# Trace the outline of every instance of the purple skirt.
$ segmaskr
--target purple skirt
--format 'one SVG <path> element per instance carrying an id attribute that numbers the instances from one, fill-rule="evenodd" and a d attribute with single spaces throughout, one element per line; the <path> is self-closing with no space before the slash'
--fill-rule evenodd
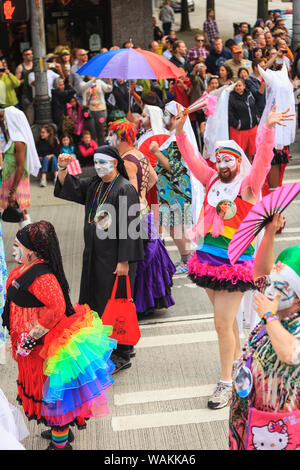
<path id="1" fill-rule="evenodd" d="M 151 210 L 141 219 L 141 228 L 144 235 L 145 248 L 144 259 L 138 263 L 135 280 L 134 293 L 134 299 L 138 316 L 139 315 L 151 313 L 156 309 L 168 308 L 176 303 L 171 295 L 172 279 L 176 269 L 164 245 L 159 237 L 154 221 L 154 216 Z"/>

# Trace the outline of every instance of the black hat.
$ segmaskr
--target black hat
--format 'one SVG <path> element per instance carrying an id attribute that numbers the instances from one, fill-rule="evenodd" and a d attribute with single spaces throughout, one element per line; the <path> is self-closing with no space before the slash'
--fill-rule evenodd
<path id="1" fill-rule="evenodd" d="M 114 147 L 106 145 L 104 145 L 95 149 L 94 156 L 94 158 L 97 154 L 100 155 L 106 155 L 118 161 L 117 168 L 118 172 L 124 177 L 129 180 L 129 178 L 127 172 L 125 168 L 124 161 L 120 155 L 117 149 Z"/>

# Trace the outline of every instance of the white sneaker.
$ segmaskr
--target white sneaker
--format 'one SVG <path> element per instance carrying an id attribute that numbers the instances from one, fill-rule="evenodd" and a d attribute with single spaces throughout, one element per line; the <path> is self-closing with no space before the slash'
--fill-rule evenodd
<path id="1" fill-rule="evenodd" d="M 41 179 L 40 186 L 42 187 L 46 187 L 47 186 L 47 182 L 46 177 L 42 177 Z"/>
<path id="2" fill-rule="evenodd" d="M 181 261 L 175 265 L 176 269 L 175 275 L 181 274 L 185 274 L 188 273 L 188 269 L 187 264 L 185 264 Z"/>
<path id="3" fill-rule="evenodd" d="M 225 407 L 229 404 L 232 394 L 232 386 L 230 386 L 221 382 L 219 382 L 216 387 L 211 397 L 209 397 L 208 402 L 208 407 L 212 409 L 219 409 Z"/>

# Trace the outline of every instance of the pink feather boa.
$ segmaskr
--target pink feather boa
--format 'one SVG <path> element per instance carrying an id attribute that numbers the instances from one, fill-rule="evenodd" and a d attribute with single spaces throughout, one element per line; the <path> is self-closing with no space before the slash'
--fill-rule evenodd
<path id="1" fill-rule="evenodd" d="M 223 280 L 230 281 L 235 285 L 238 281 L 249 282 L 253 282 L 254 262 L 253 260 L 246 261 L 244 264 L 237 264 L 233 266 L 229 265 L 213 266 L 207 263 L 201 263 L 198 258 L 196 253 L 193 253 L 189 258 L 187 263 L 189 274 L 199 277 L 206 276 L 211 277 L 213 281 L 216 280 L 221 281 Z"/>

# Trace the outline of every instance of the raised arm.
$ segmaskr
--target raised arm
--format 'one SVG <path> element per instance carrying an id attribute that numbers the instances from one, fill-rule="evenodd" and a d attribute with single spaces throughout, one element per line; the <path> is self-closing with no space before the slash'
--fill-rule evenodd
<path id="1" fill-rule="evenodd" d="M 272 220 L 265 228 L 265 232 L 262 240 L 260 244 L 255 258 L 254 269 L 254 278 L 255 280 L 259 278 L 270 274 L 273 266 L 274 254 L 274 247 L 275 235 L 278 229 L 282 226 L 284 218 L 281 214 L 275 213 Z"/>
<path id="2" fill-rule="evenodd" d="M 241 189 L 242 193 L 248 192 L 250 197 L 252 196 L 257 200 L 259 197 L 261 189 L 270 170 L 273 156 L 273 149 L 275 146 L 275 124 L 285 126 L 284 121 L 290 120 L 294 119 L 295 114 L 288 114 L 289 109 L 277 112 L 277 107 L 275 104 L 267 117 L 265 126 L 262 126 L 257 137 L 257 151 L 249 174 L 243 182 Z"/>
<path id="3" fill-rule="evenodd" d="M 181 113 L 179 113 L 176 120 L 176 139 L 179 150 L 181 154 L 189 169 L 198 180 L 206 187 L 211 178 L 215 173 L 215 170 L 209 167 L 205 160 L 200 153 L 195 150 L 188 138 L 184 130 L 184 125 L 188 116 Z"/>

